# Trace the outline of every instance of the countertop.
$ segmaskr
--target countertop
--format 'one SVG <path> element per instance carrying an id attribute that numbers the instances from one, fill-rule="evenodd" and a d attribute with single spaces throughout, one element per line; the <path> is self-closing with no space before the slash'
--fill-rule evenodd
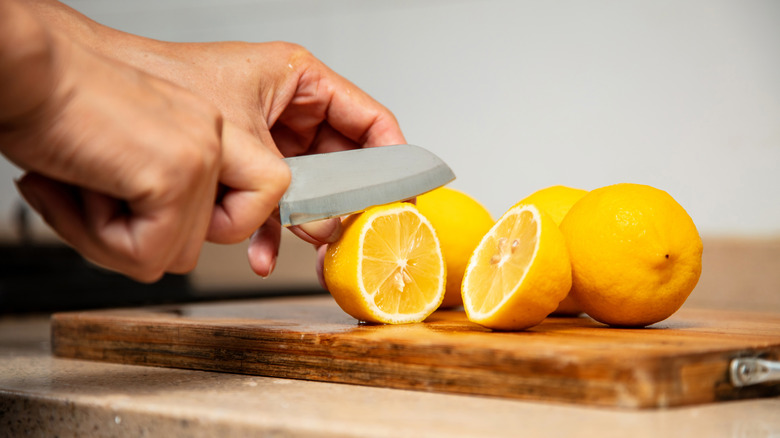
<path id="1" fill-rule="evenodd" d="M 632 437 L 780 437 L 780 398 L 738 401 L 671 409 L 636 411 L 387 389 L 349 385 L 175 369 L 123 365 L 56 358 L 50 354 L 48 315 L 18 317 L 6 317 L 0 320 L 0 436 L 109 436 L 113 437 L 162 436 L 168 437 L 233 436 L 397 437 L 402 436 L 429 437 L 579 436 L 624 437 L 628 431 Z"/>

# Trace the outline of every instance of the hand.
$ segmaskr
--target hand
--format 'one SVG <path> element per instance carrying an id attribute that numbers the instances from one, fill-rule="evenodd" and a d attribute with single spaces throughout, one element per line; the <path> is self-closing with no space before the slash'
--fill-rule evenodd
<path id="1" fill-rule="evenodd" d="M 1 121 L 0 142 L 4 154 L 28 173 L 17 183 L 22 195 L 64 239 L 94 262 L 143 281 L 154 281 L 166 272 L 184 273 L 194 267 L 204 239 L 225 243 L 243 240 L 259 227 L 271 213 L 289 183 L 289 171 L 275 150 L 223 119 L 217 108 L 202 98 L 169 83 L 112 60 L 102 58 L 53 32 L 49 36 L 51 65 L 23 65 L 40 82 L 36 84 L 45 93 L 29 93 L 33 102 L 13 102 L 31 111 Z M 215 207 L 218 183 L 224 187 Z M 26 74 L 13 76 L 23 81 Z M 6 84 L 9 90 L 16 84 Z"/>
<path id="2" fill-rule="evenodd" d="M 392 113 L 344 78 L 335 73 L 300 46 L 286 43 L 235 43 L 175 44 L 154 42 L 149 45 L 155 56 L 145 56 L 138 60 L 143 68 L 197 91 L 216 104 L 230 120 L 252 132 L 266 144 L 274 144 L 281 155 L 289 156 L 404 143 L 405 139 Z M 268 275 L 273 269 L 280 239 L 281 228 L 278 221 L 270 220 L 251 238 L 249 252 L 250 266 L 260 275 Z M 295 235 L 318 246 L 335 240 L 340 235 L 340 220 L 334 219 L 289 228 Z"/>
<path id="3" fill-rule="evenodd" d="M 282 156 L 289 156 L 402 143 L 406 142 L 393 114 L 353 84 L 335 73 L 302 47 L 287 43 L 249 43 L 233 42 L 211 43 L 167 43 L 121 32 L 98 24 L 66 6 L 51 0 L 34 0 L 39 15 L 51 25 L 66 30 L 81 42 L 94 50 L 182 86 L 201 95 L 218 107 L 228 121 L 251 133 Z M 272 220 L 259 229 L 250 242 L 249 259 L 253 270 L 264 277 L 272 271 L 278 250 L 281 226 Z M 304 240 L 319 245 L 333 241 L 340 233 L 340 222 L 335 219 L 289 229 Z"/>

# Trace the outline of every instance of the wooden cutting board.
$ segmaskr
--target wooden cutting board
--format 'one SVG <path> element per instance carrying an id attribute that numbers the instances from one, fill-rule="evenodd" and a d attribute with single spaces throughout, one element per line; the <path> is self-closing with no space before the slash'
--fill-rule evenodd
<path id="1" fill-rule="evenodd" d="M 540 325 L 523 332 L 494 332 L 469 322 L 462 311 L 437 311 L 425 323 L 395 326 L 362 324 L 343 313 L 329 296 L 182 305 L 173 307 L 62 313 L 53 315 L 52 336 L 54 353 L 58 356 L 120 363 L 184 368 L 419 390 L 634 408 L 656 408 L 780 394 L 780 384 L 766 384 L 736 389 L 729 381 L 729 362 L 736 357 L 758 357 L 780 360 L 780 315 L 703 310 L 681 310 L 671 318 L 646 329 L 621 329 L 607 327 L 588 318 L 549 318 Z"/>

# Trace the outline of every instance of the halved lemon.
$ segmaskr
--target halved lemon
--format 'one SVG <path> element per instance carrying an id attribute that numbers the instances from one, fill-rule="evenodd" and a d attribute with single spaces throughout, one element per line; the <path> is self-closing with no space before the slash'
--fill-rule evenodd
<path id="1" fill-rule="evenodd" d="M 488 232 L 474 251 L 465 272 L 461 290 L 465 310 L 470 321 L 498 330 L 522 330 L 538 324 L 553 311 L 566 296 L 571 286 L 571 266 L 565 241 L 555 222 L 545 213 L 532 204 L 525 204 L 521 202 L 509 209 Z"/>
<path id="2" fill-rule="evenodd" d="M 323 270 L 326 285 L 340 307 L 357 320 L 392 324 L 420 322 L 430 315 L 440 304 L 444 296 L 446 279 L 446 268 L 439 241 L 430 222 L 410 203 L 395 203 L 371 208 L 363 212 L 349 216 L 343 223 L 343 233 L 339 240 L 329 246 L 325 256 Z"/>

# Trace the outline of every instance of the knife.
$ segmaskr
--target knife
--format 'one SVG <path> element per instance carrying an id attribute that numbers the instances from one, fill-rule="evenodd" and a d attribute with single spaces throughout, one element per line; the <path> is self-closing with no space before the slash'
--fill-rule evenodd
<path id="1" fill-rule="evenodd" d="M 423 148 L 412 145 L 394 145 L 285 158 L 292 175 L 289 187 L 279 202 L 280 219 L 283 226 L 290 226 L 362 211 L 369 207 L 409 199 L 446 184 L 455 179 L 454 173 L 439 157 Z"/>

